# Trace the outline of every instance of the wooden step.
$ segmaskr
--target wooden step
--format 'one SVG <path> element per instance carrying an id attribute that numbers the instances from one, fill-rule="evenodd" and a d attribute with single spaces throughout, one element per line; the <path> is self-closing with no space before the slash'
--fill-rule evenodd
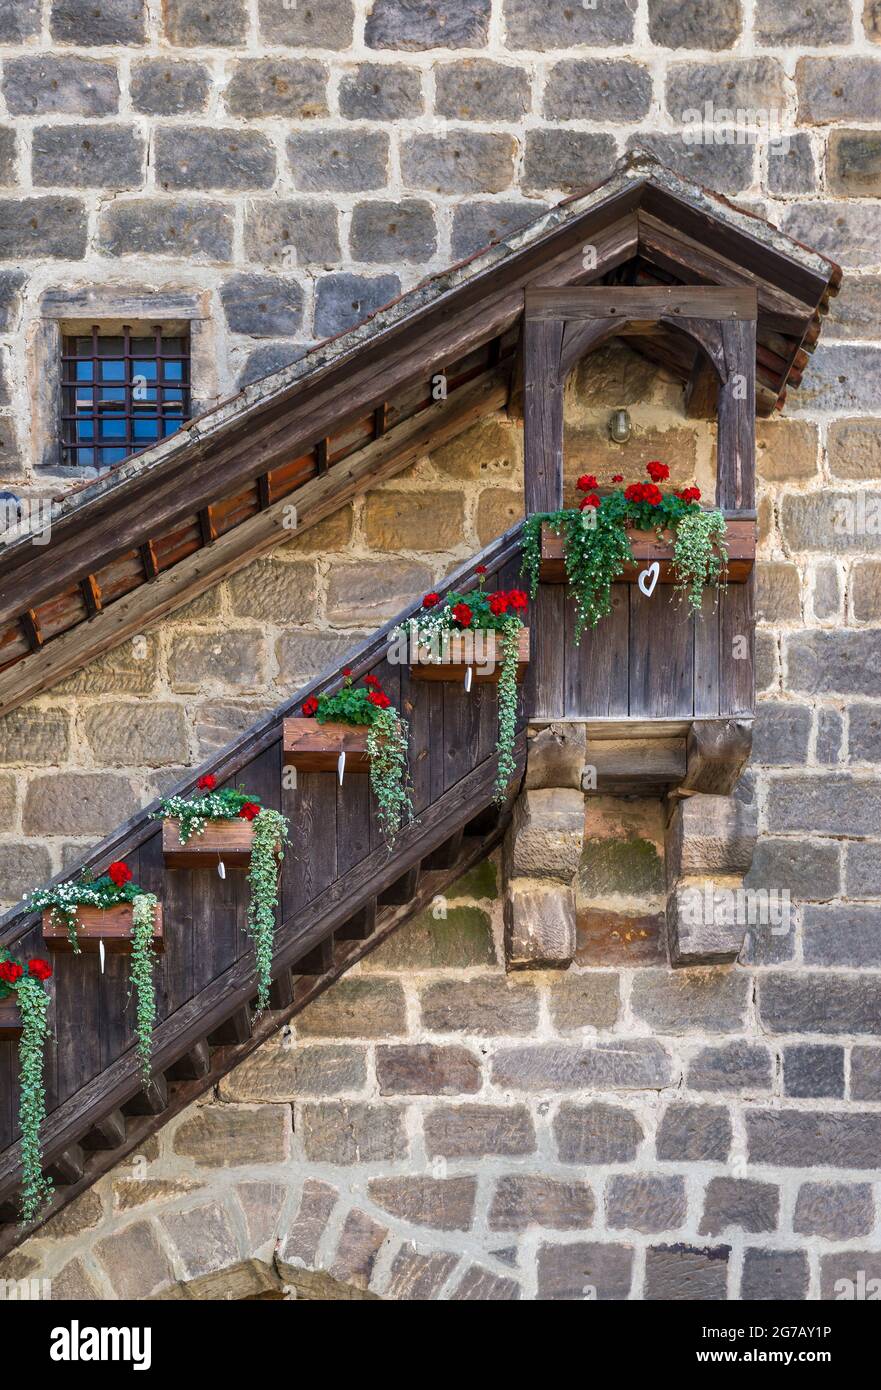
<path id="1" fill-rule="evenodd" d="M 77 1183 L 83 1177 L 85 1160 L 82 1147 L 78 1144 L 73 1144 L 46 1165 L 46 1173 L 55 1183 L 65 1186 Z"/>
<path id="2" fill-rule="evenodd" d="M 345 941 L 356 941 L 368 939 L 375 931 L 377 911 L 377 900 L 374 896 L 340 928 L 336 930 L 334 934 L 337 939 Z"/>
<path id="3" fill-rule="evenodd" d="M 157 1073 L 122 1107 L 124 1114 L 133 1116 L 158 1115 L 163 1113 L 168 1105 L 168 1096 L 167 1085 L 164 1075 Z"/>
<path id="4" fill-rule="evenodd" d="M 379 905 L 404 905 L 411 901 L 417 890 L 421 867 L 418 862 L 394 881 L 378 896 Z"/>
<path id="5" fill-rule="evenodd" d="M 126 1122 L 123 1113 L 119 1108 L 95 1121 L 92 1127 L 81 1141 L 82 1148 L 88 1152 L 114 1150 L 124 1143 L 126 1135 Z"/>
<path id="6" fill-rule="evenodd" d="M 331 969 L 334 964 L 334 936 L 331 934 L 293 963 L 293 972 L 298 975 L 320 975 Z"/>
<path id="7" fill-rule="evenodd" d="M 465 832 L 463 827 L 445 841 L 423 861 L 423 867 L 427 870 L 443 869 L 452 867 L 460 854 Z"/>
<path id="8" fill-rule="evenodd" d="M 211 1046 L 221 1046 L 231 1044 L 240 1044 L 248 1040 L 252 1033 L 252 1018 L 250 1009 L 247 1005 L 243 1005 L 226 1019 L 209 1035 L 208 1040 Z"/>
<path id="9" fill-rule="evenodd" d="M 195 1080 L 207 1075 L 211 1066 L 209 1045 L 207 1039 L 199 1042 L 166 1070 L 165 1075 L 168 1080 L 175 1081 Z"/>

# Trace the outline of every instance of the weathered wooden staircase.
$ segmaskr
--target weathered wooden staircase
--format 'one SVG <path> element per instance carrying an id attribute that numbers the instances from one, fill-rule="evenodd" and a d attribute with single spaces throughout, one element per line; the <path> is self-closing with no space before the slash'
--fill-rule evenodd
<path id="1" fill-rule="evenodd" d="M 199 773 L 211 770 L 220 784 L 241 785 L 290 817 L 292 842 L 282 866 L 270 1011 L 256 1016 L 253 947 L 245 931 L 247 888 L 243 874 L 220 879 L 214 870 L 165 869 L 159 823 L 142 811 L 89 854 L 81 863 L 102 871 L 110 861 L 123 858 L 144 890 L 155 892 L 163 905 L 167 945 L 156 966 L 157 1022 L 154 1034 L 154 1075 L 146 1088 L 138 1078 L 126 956 L 109 956 L 102 975 L 96 955 L 55 955 L 50 1019 L 55 1039 L 46 1058 L 47 1117 L 44 1132 L 45 1167 L 55 1182 L 55 1195 L 37 1223 L 25 1229 L 16 1223 L 19 1174 L 17 1048 L 11 1041 L 0 1044 L 0 1256 L 14 1247 L 217 1081 L 391 933 L 493 849 L 501 837 L 526 763 L 525 702 L 521 695 L 516 754 L 518 768 L 506 808 L 493 805 L 497 711 L 496 688 L 412 681 L 408 668 L 387 663 L 389 631 L 420 608 L 421 594 L 413 606 L 346 656 L 356 680 L 373 672 L 410 722 L 415 822 L 404 831 L 390 855 L 376 828 L 367 777 L 348 777 L 341 788 L 331 773 L 299 773 L 296 788 L 284 789 L 281 720 L 312 694 L 339 682 L 339 668 L 326 672 L 191 777 L 181 790 L 191 790 Z M 486 564 L 488 587 L 513 587 L 521 564 L 518 527 L 452 575 L 445 588 L 472 584 L 476 563 Z M 0 939 L 18 958 L 45 954 L 38 917 L 16 909 L 2 923 Z"/>

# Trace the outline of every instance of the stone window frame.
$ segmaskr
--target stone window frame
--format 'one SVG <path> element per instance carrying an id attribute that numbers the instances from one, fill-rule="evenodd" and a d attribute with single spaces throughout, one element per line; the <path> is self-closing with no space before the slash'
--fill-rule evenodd
<path id="1" fill-rule="evenodd" d="M 187 331 L 190 337 L 190 419 L 207 409 L 219 399 L 216 328 L 211 312 L 211 292 L 174 287 L 152 290 L 131 286 L 89 286 L 49 289 L 43 294 L 28 344 L 28 380 L 32 423 L 31 448 L 34 471 L 62 478 L 85 480 L 100 476 L 97 467 L 61 464 L 60 446 L 61 362 L 63 337 L 91 331 L 92 324 L 99 323 L 103 332 L 119 333 L 124 323 L 136 330 L 160 323 L 164 333 Z"/>

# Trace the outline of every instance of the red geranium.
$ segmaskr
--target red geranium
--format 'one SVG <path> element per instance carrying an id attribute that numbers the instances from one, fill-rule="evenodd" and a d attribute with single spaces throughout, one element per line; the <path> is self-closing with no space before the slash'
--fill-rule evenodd
<path id="1" fill-rule="evenodd" d="M 376 676 L 370 674 L 364 677 L 364 685 L 367 687 L 372 687 L 378 690 L 381 688 L 381 683 Z"/>
<path id="2" fill-rule="evenodd" d="M 586 474 L 578 478 L 576 486 L 579 491 L 586 492 L 598 485 L 596 477 L 591 474 Z"/>
<path id="3" fill-rule="evenodd" d="M 343 677 L 350 677 L 352 674 L 352 668 L 348 667 L 342 668 L 342 673 Z"/>
<path id="4" fill-rule="evenodd" d="M 582 499 L 580 506 L 580 510 L 584 510 L 586 508 L 598 508 L 600 505 L 600 499 L 597 494 L 592 493 Z"/>
<path id="5" fill-rule="evenodd" d="M 368 700 L 371 704 L 380 709 L 385 709 L 389 707 L 390 703 L 389 697 L 384 693 L 375 689 L 369 693 Z"/>
<path id="6" fill-rule="evenodd" d="M 497 616 L 501 616 L 507 611 L 508 605 L 508 596 L 503 592 L 499 591 L 490 595 L 489 600 L 489 606 L 491 613 Z"/>
<path id="7" fill-rule="evenodd" d="M 216 779 L 214 775 L 210 774 L 205 774 L 198 779 L 197 786 L 198 790 L 208 791 L 213 790 L 216 786 Z"/>
<path id="8" fill-rule="evenodd" d="M 132 879 L 132 872 L 124 862 L 120 861 L 116 861 L 111 863 L 108 869 L 108 875 L 116 887 L 120 888 Z"/>
<path id="9" fill-rule="evenodd" d="M 663 496 L 659 489 L 652 483 L 633 483 L 626 488 L 624 494 L 626 500 L 636 503 L 645 502 L 653 506 L 659 505 L 663 501 Z"/>
<path id="10" fill-rule="evenodd" d="M 313 696 L 304 701 L 302 708 L 303 714 L 307 717 L 314 717 L 318 709 L 318 702 L 317 698 Z"/>
<path id="11" fill-rule="evenodd" d="M 651 461 L 646 465 L 646 470 L 653 482 L 657 483 L 668 478 L 670 470 L 668 466 L 659 461 Z"/>
<path id="12" fill-rule="evenodd" d="M 613 483 L 619 483 L 623 481 L 623 475 L 613 475 L 612 480 Z"/>
<path id="13" fill-rule="evenodd" d="M 527 607 L 528 597 L 524 591 L 515 589 L 509 592 L 507 596 L 509 605 L 513 610 L 522 610 Z"/>
<path id="14" fill-rule="evenodd" d="M 422 608 L 430 608 L 439 602 L 439 593 L 431 592 L 426 594 L 423 600 Z"/>
<path id="15" fill-rule="evenodd" d="M 244 818 L 250 822 L 254 820 L 261 810 L 261 806 L 253 802 L 246 802 L 241 808 L 238 814 L 240 818 Z"/>
<path id="16" fill-rule="evenodd" d="M 45 982 L 52 974 L 52 969 L 48 961 L 42 958 L 34 958 L 29 962 L 28 969 L 30 975 L 41 982 Z"/>
<path id="17" fill-rule="evenodd" d="M 452 609 L 452 618 L 463 628 L 470 626 L 472 619 L 472 610 L 466 603 L 458 603 Z"/>
<path id="18" fill-rule="evenodd" d="M 487 571 L 487 567 L 481 564 L 475 567 L 475 574 L 479 576 L 486 575 Z"/>
<path id="19" fill-rule="evenodd" d="M 9 961 L 0 962 L 0 981 L 9 985 L 13 985 L 20 979 L 23 974 L 23 969 L 21 965 L 15 962 Z"/>

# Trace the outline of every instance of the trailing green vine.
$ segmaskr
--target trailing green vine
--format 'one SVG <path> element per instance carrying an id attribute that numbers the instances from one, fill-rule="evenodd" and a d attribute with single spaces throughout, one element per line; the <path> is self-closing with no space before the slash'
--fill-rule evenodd
<path id="1" fill-rule="evenodd" d="M 161 800 L 153 819 L 172 819 L 178 822 L 178 837 L 181 845 L 203 834 L 211 821 L 246 820 L 254 825 L 247 880 L 250 890 L 246 931 L 254 942 L 257 980 L 258 1012 L 268 1008 L 278 892 L 279 868 L 288 838 L 289 821 L 280 811 L 263 807 L 258 797 L 237 788 L 217 788 L 216 777 L 211 773 L 200 776 L 196 784 L 198 795 L 170 796 Z"/>
<path id="2" fill-rule="evenodd" d="M 596 476 L 585 475 L 578 479 L 577 487 L 584 495 L 578 508 L 530 516 L 523 528 L 523 572 L 528 576 L 531 595 L 537 594 L 541 561 L 541 532 L 545 523 L 556 535 L 563 535 L 566 573 L 576 608 L 575 641 L 579 642 L 586 627 L 593 628 L 611 609 L 611 587 L 627 565 L 634 563 L 630 530 L 655 530 L 661 540 L 665 531 L 673 533 L 674 543 L 671 563 L 676 579 L 675 589 L 692 613 L 700 611 L 704 586 L 719 587 L 724 580 L 727 558 L 724 515 L 718 510 L 705 511 L 699 506 L 700 490 L 695 486 L 664 494 L 656 484 L 669 477 L 669 467 L 655 460 L 645 468 L 651 481 L 634 483 L 599 496 Z M 624 480 L 617 474 L 611 481 L 617 485 Z"/>
<path id="3" fill-rule="evenodd" d="M 50 1178 L 43 1174 L 41 1133 L 45 1115 L 44 1062 L 45 1046 L 48 1035 L 48 1013 L 49 999 L 45 986 L 52 972 L 48 961 L 37 957 L 29 961 L 27 971 L 17 962 L 11 960 L 5 950 L 0 949 L 0 1000 L 14 995 L 21 1015 L 22 1031 L 19 1046 L 20 1099 L 19 1106 L 22 1175 L 21 1196 L 21 1220 L 24 1225 L 34 1220 L 43 1204 L 51 1197 L 53 1186 Z"/>
<path id="4" fill-rule="evenodd" d="M 304 715 L 315 718 L 319 723 L 338 722 L 367 728 L 367 753 L 370 764 L 370 783 L 376 800 L 379 825 L 388 848 L 392 849 L 401 827 L 413 820 L 413 813 L 408 761 L 409 724 L 392 705 L 378 678 L 371 674 L 366 675 L 360 687 L 354 685 L 350 668 L 343 668 L 343 686 L 334 693 L 309 697 L 302 706 Z"/>
<path id="5" fill-rule="evenodd" d="M 497 770 L 494 798 L 499 804 L 505 801 L 509 783 L 517 768 L 513 752 L 516 732 L 517 697 L 517 677 L 520 633 L 524 625 L 521 616 L 528 604 L 528 595 L 520 589 L 487 591 L 485 587 L 486 566 L 476 566 L 478 587 L 465 593 L 450 592 L 442 602 L 438 593 L 428 593 L 423 600 L 423 613 L 392 634 L 396 642 L 409 644 L 410 660 L 449 661 L 449 641 L 452 633 L 464 636 L 472 654 L 464 659 L 466 664 L 482 666 L 488 650 L 482 643 L 486 634 L 495 634 L 501 645 L 501 667 L 498 688 L 498 713 Z"/>
<path id="6" fill-rule="evenodd" d="M 140 893 L 134 899 L 132 905 L 132 948 L 130 970 L 130 985 L 136 996 L 136 1026 L 137 1048 L 143 1080 L 148 1081 L 151 1075 L 152 1035 L 156 1011 L 153 975 L 155 963 L 154 941 L 155 917 L 158 900 L 153 893 Z"/>
<path id="7" fill-rule="evenodd" d="M 288 819 L 280 812 L 270 808 L 262 808 L 253 821 L 254 831 L 247 879 L 250 893 L 248 907 L 247 930 L 254 943 L 257 977 L 257 1008 L 260 1013 L 269 1006 L 269 997 L 280 867 L 288 832 Z"/>

